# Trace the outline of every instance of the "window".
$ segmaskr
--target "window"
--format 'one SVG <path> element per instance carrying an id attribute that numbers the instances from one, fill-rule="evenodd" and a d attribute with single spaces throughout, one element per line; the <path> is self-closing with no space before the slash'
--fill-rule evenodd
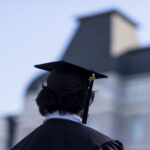
<path id="1" fill-rule="evenodd" d="M 142 118 L 140 117 L 137 117 L 133 118 L 131 126 L 132 133 L 132 137 L 134 142 L 139 142 L 143 140 L 144 138 L 144 122 Z"/>

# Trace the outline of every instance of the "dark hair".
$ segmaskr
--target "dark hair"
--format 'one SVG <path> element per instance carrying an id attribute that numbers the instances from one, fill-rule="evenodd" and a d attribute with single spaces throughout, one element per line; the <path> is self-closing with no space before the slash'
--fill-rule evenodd
<path id="1" fill-rule="evenodd" d="M 46 86 L 43 86 L 42 90 L 41 90 L 36 99 L 36 102 L 39 108 L 40 113 L 44 116 L 49 113 L 51 113 L 57 110 L 60 112 L 58 113 L 63 113 L 68 112 L 73 113 L 77 113 L 81 110 L 84 109 L 85 102 L 87 97 L 87 88 L 82 88 L 76 91 L 66 95 L 59 95 L 58 92 L 55 91 Z M 95 96 L 93 94 L 93 92 L 91 96 Z"/>

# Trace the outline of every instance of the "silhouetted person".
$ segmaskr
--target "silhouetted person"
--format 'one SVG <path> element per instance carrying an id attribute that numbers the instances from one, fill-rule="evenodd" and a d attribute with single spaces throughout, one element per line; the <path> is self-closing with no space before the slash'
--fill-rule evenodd
<path id="1" fill-rule="evenodd" d="M 22 140 L 17 145 L 12 148 L 12 150 L 123 150 L 123 145 L 118 141 L 114 140 L 107 136 L 93 129 L 86 126 L 86 122 L 88 114 L 88 109 L 93 100 L 92 98 L 93 96 L 92 88 L 94 79 L 102 78 L 106 77 L 106 76 L 69 63 L 62 61 L 57 62 L 53 62 L 34 66 L 36 67 L 51 72 L 47 79 L 47 85 L 43 85 L 43 87 L 37 97 L 36 102 L 39 108 L 40 114 L 46 117 L 45 122 L 31 133 Z"/>

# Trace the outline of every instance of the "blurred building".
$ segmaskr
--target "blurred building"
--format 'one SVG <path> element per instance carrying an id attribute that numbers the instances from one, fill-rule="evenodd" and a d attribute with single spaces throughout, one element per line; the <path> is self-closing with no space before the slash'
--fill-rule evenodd
<path id="1" fill-rule="evenodd" d="M 105 13 L 84 17 L 79 19 L 79 26 L 73 38 L 61 59 L 84 67 L 89 68 L 108 74 L 109 78 L 96 81 L 94 87 L 96 94 L 95 100 L 90 109 L 90 115 L 88 125 L 114 138 L 121 140 L 125 146 L 125 150 L 150 150 L 150 146 L 149 142 L 150 138 L 150 108 L 149 110 L 150 102 L 150 94 L 149 90 L 150 86 L 150 48 L 141 48 L 137 39 L 137 24 L 123 14 L 117 11 L 110 11 Z M 35 78 L 29 86 L 26 93 L 26 107 L 25 112 L 18 120 L 17 142 L 39 125 L 41 124 L 44 119 L 39 115 L 37 106 L 35 104 L 34 99 L 41 87 L 41 82 L 46 79 L 47 74 L 42 74 Z"/>
<path id="2" fill-rule="evenodd" d="M 6 123 L 4 118 L 1 118 L 0 121 L 0 131 L 1 129 L 0 134 L 0 150 L 4 150 L 5 145 L 6 141 L 6 137 L 5 132 L 6 134 L 6 127 L 5 129 Z"/>

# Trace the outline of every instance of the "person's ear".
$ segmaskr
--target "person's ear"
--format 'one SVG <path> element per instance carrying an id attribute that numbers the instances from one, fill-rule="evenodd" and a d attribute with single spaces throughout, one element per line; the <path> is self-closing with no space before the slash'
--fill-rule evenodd
<path id="1" fill-rule="evenodd" d="M 83 109 L 79 111 L 78 114 L 82 119 L 83 115 L 84 110 Z"/>

